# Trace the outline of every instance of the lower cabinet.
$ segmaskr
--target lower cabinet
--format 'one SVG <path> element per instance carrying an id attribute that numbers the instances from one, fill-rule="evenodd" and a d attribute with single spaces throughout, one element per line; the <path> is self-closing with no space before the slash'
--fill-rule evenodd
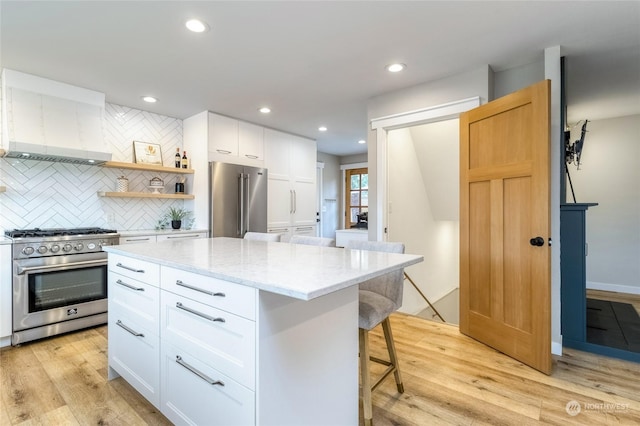
<path id="1" fill-rule="evenodd" d="M 0 244 L 0 347 L 10 345 L 12 330 L 12 269 L 11 244 Z"/>
<path id="2" fill-rule="evenodd" d="M 248 287 L 233 285 L 227 282 L 141 261 L 137 270 L 123 267 L 125 262 L 119 255 L 109 255 L 109 322 L 108 335 L 109 379 L 121 376 L 175 424 L 220 425 L 242 425 L 255 424 L 255 397 L 256 339 L 255 314 L 256 290 Z"/>
<path id="3" fill-rule="evenodd" d="M 162 400 L 160 409 L 165 416 L 174 423 L 180 425 L 184 424 L 217 426 L 236 425 L 245 426 L 255 424 L 255 396 L 253 391 L 235 381 L 214 368 L 210 364 L 190 354 L 183 349 L 170 344 L 163 343 L 161 365 L 162 377 L 161 390 Z"/>

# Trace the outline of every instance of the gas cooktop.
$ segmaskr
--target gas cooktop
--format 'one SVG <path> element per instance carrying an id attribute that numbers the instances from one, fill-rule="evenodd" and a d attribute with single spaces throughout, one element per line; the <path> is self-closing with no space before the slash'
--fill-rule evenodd
<path id="1" fill-rule="evenodd" d="M 28 229 L 18 229 L 5 231 L 5 236 L 12 238 L 38 238 L 47 237 L 66 236 L 87 235 L 110 234 L 116 234 L 117 230 L 112 230 L 94 227 L 89 227 L 85 228 L 54 228 L 42 229 L 38 228 Z"/>

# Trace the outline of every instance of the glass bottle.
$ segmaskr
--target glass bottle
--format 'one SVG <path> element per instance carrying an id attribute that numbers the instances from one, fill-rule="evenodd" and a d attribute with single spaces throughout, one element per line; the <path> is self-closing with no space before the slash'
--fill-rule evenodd
<path id="1" fill-rule="evenodd" d="M 183 155 L 181 161 L 181 165 L 183 169 L 187 169 L 188 167 L 188 159 L 186 153 L 186 151 L 183 151 Z"/>
<path id="2" fill-rule="evenodd" d="M 181 162 L 180 149 L 178 146 L 175 156 L 175 167 L 177 168 L 181 168 Z"/>

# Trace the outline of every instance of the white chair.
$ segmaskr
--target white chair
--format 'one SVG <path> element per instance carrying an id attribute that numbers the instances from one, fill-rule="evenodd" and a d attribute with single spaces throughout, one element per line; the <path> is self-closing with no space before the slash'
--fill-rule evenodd
<path id="1" fill-rule="evenodd" d="M 368 426 L 372 425 L 372 406 L 371 393 L 390 373 L 394 373 L 398 392 L 403 393 L 404 391 L 389 319 L 389 315 L 401 306 L 403 293 L 403 269 L 359 283 L 359 332 L 360 362 L 364 424 Z M 346 244 L 346 249 L 368 250 L 395 253 L 404 253 L 404 244 L 400 243 L 349 240 Z M 370 356 L 368 332 L 381 323 L 389 356 L 389 361 L 384 360 Z M 388 366 L 383 374 L 372 384 L 370 373 L 370 360 Z"/>
<path id="2" fill-rule="evenodd" d="M 250 231 L 245 233 L 244 239 L 251 240 L 270 241 L 275 242 L 279 242 L 282 234 L 276 233 L 270 233 L 252 232 Z"/>
<path id="3" fill-rule="evenodd" d="M 290 239 L 289 243 L 296 244 L 310 245 L 330 247 L 335 247 L 335 239 L 321 237 L 298 235 L 293 235 Z"/>

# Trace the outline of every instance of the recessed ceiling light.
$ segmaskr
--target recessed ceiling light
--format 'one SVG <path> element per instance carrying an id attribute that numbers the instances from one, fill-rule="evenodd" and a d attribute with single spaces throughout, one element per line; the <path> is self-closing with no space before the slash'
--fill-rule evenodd
<path id="1" fill-rule="evenodd" d="M 324 132 L 328 130 L 326 126 L 320 126 L 318 129 L 319 131 Z"/>
<path id="2" fill-rule="evenodd" d="M 209 26 L 204 22 L 197 19 L 191 19 L 185 23 L 185 25 L 189 30 L 193 32 L 200 33 L 205 32 L 209 30 Z"/>
<path id="3" fill-rule="evenodd" d="M 360 144 L 365 144 L 366 142 L 366 141 L 362 139 L 357 142 Z"/>
<path id="4" fill-rule="evenodd" d="M 157 98 L 150 96 L 144 96 L 143 95 L 142 100 L 149 103 L 153 103 L 157 102 Z"/>
<path id="5" fill-rule="evenodd" d="M 265 106 L 266 107 L 263 107 L 259 108 L 259 112 L 265 114 L 267 114 L 271 112 L 271 110 L 270 108 Z"/>
<path id="6" fill-rule="evenodd" d="M 394 73 L 402 71 L 406 68 L 406 65 L 404 64 L 398 63 L 394 63 L 386 66 L 387 71 Z"/>

